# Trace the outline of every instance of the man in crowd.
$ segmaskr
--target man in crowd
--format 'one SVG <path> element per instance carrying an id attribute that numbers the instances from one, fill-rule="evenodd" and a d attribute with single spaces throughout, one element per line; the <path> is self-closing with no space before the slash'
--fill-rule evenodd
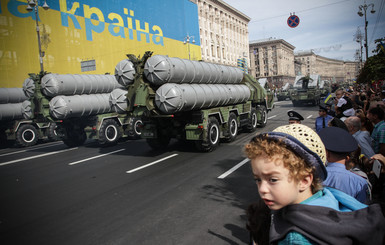
<path id="1" fill-rule="evenodd" d="M 385 127 L 384 116 L 384 112 L 382 108 L 377 106 L 370 109 L 367 113 L 367 118 L 373 123 L 374 127 L 374 128 L 371 135 L 373 142 L 372 144 L 374 152 L 377 154 L 379 153 L 385 156 Z"/>
<path id="2" fill-rule="evenodd" d="M 298 113 L 292 110 L 290 111 L 288 111 L 289 120 L 289 124 L 301 124 L 301 121 L 305 119 Z"/>
<path id="3" fill-rule="evenodd" d="M 358 145 L 356 141 L 346 130 L 336 127 L 327 127 L 320 131 L 319 135 L 325 146 L 326 152 L 326 156 L 328 163 L 327 168 L 327 179 L 323 182 L 324 186 L 335 188 L 355 198 L 362 203 L 367 203 L 367 198 L 368 186 L 365 179 L 353 173 L 346 169 L 345 164 L 348 154 L 358 149 Z"/>
<path id="4" fill-rule="evenodd" d="M 355 116 L 351 116 L 344 121 L 348 129 L 350 134 L 354 137 L 361 148 L 361 153 L 365 155 L 368 158 L 372 157 L 375 153 L 371 145 L 371 140 L 370 133 L 367 131 L 361 131 L 361 120 L 359 117 Z"/>
<path id="5" fill-rule="evenodd" d="M 316 118 L 315 124 L 316 132 L 319 133 L 322 128 L 328 127 L 328 122 L 333 118 L 332 116 L 327 114 L 327 108 L 321 105 L 319 107 L 319 117 Z"/>

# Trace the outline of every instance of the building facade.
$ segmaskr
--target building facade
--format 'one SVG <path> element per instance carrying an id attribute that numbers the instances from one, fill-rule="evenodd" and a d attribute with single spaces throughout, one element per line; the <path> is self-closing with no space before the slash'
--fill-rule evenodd
<path id="1" fill-rule="evenodd" d="M 244 59 L 249 62 L 249 38 L 248 25 L 250 18 L 221 0 L 197 0 L 200 35 L 201 51 L 203 61 L 222 64 L 226 65 L 237 66 L 238 59 Z"/>
<path id="2" fill-rule="evenodd" d="M 282 87 L 286 82 L 293 83 L 295 75 L 295 71 L 294 66 L 295 66 L 294 51 L 295 47 L 289 43 L 282 39 L 276 39 L 271 38 L 267 39 L 252 41 L 249 44 L 250 66 L 250 74 L 257 79 L 262 78 L 267 78 L 269 81 L 271 83 L 277 87 Z"/>
<path id="3" fill-rule="evenodd" d="M 306 51 L 304 52 L 299 52 L 295 54 L 295 58 L 296 62 L 301 63 L 301 70 L 297 71 L 297 75 L 315 74 L 319 74 L 323 80 L 328 80 L 338 82 L 352 82 L 357 76 L 359 72 L 359 62 L 355 61 L 345 61 L 327 58 L 315 54 L 311 51 Z"/>

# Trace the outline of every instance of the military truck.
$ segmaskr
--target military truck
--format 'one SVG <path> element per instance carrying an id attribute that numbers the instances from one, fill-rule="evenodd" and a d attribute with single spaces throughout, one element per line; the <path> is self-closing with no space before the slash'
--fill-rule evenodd
<path id="1" fill-rule="evenodd" d="M 331 94 L 331 85 L 330 81 L 326 80 L 321 80 L 320 82 L 320 86 L 319 86 L 321 91 L 321 95 L 319 96 L 323 97 L 327 96 L 330 92 Z"/>
<path id="2" fill-rule="evenodd" d="M 320 76 L 317 74 L 311 74 L 313 75 L 301 76 L 302 75 L 296 77 L 294 84 L 293 89 L 290 94 L 290 98 L 293 104 L 293 106 L 305 105 L 306 104 L 319 105 L 320 101 L 320 99 L 321 91 L 319 87 L 320 81 Z"/>
<path id="3" fill-rule="evenodd" d="M 283 101 L 287 99 L 290 99 L 290 93 L 289 88 L 290 90 L 290 85 L 291 84 L 287 83 L 278 90 L 277 95 L 277 100 L 279 101 Z"/>
<path id="4" fill-rule="evenodd" d="M 267 78 L 261 78 L 257 80 L 259 81 L 258 82 L 261 86 L 261 87 L 265 89 L 267 96 L 267 104 L 272 107 L 267 109 L 270 110 L 274 108 L 274 102 L 273 104 L 274 98 L 274 92 L 271 87 L 270 83 L 269 83 Z"/>
<path id="5" fill-rule="evenodd" d="M 31 103 L 28 96 L 28 91 L 26 91 L 22 88 L 0 88 L 0 143 L 1 147 L 15 145 L 21 147 L 25 147 L 35 145 L 40 140 L 46 140 L 50 141 L 57 140 L 55 132 L 56 124 L 43 118 L 33 120 L 32 118 Z"/>
<path id="6" fill-rule="evenodd" d="M 193 141 L 197 148 L 204 152 L 212 151 L 217 148 L 221 140 L 229 142 L 234 140 L 241 128 L 249 132 L 256 130 L 257 126 L 264 127 L 267 122 L 267 114 L 272 105 L 267 103 L 267 95 L 265 89 L 261 87 L 259 83 L 249 75 L 242 72 L 239 68 L 196 61 L 187 60 L 159 55 L 152 56 L 152 52 L 146 52 L 142 58 L 132 55 L 128 55 L 128 59 L 121 61 L 115 69 L 115 74 L 120 84 L 125 84 L 127 90 L 126 101 L 118 101 L 127 107 L 127 111 L 130 116 L 142 118 L 143 125 L 141 138 L 145 138 L 150 147 L 155 149 L 166 148 L 172 138 L 184 140 Z"/>
<path id="7" fill-rule="evenodd" d="M 42 121 L 50 123 L 55 126 L 55 133 L 68 147 L 80 146 L 88 139 L 97 139 L 101 145 L 111 145 L 116 144 L 121 137 L 139 138 L 140 134 L 141 119 L 129 117 L 125 111 L 118 111 L 114 106 L 115 102 L 125 96 L 126 92 L 123 86 L 119 85 L 113 75 L 105 74 L 86 75 L 68 74 L 55 74 L 46 72 L 38 74 L 30 74 L 30 77 L 26 80 L 25 85 L 30 91 L 30 101 L 32 114 L 30 118 L 36 122 Z"/>

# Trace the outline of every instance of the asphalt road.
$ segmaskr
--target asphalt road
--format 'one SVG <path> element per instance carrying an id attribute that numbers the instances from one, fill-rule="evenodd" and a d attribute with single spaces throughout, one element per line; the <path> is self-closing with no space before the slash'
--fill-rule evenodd
<path id="1" fill-rule="evenodd" d="M 29 244 L 49 245 L 74 244 L 202 244 L 248 244 L 249 235 L 245 228 L 246 217 L 245 210 L 248 205 L 258 199 L 257 189 L 251 174 L 250 167 L 242 152 L 242 147 L 254 134 L 240 133 L 236 141 L 229 143 L 222 143 L 216 151 L 209 153 L 198 153 L 192 145 L 173 141 L 167 151 L 159 152 L 151 150 L 144 140 L 135 140 L 122 142 L 113 147 L 101 148 L 94 142 L 89 142 L 85 145 L 77 148 L 68 148 L 61 142 L 46 143 L 27 148 L 9 148 L 0 150 L 0 244 L 6 245 Z M 265 128 L 258 128 L 257 133 L 270 131 L 288 121 L 287 111 L 293 108 L 290 101 L 276 102 L 276 107 L 269 114 L 269 121 Z M 318 114 L 318 107 L 297 107 L 294 109 L 305 118 L 303 123 L 314 128 L 314 122 Z"/>

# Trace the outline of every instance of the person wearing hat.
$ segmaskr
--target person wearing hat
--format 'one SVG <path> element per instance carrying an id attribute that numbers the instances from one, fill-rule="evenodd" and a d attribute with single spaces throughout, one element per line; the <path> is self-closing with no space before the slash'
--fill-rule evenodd
<path id="1" fill-rule="evenodd" d="M 316 118 L 315 123 L 316 132 L 319 133 L 322 128 L 328 127 L 328 124 L 331 119 L 333 119 L 333 117 L 327 113 L 327 108 L 321 105 L 319 107 L 319 117 Z"/>
<path id="2" fill-rule="evenodd" d="M 378 203 L 368 206 L 358 201 L 352 197 L 334 188 L 323 187 L 321 183 L 327 178 L 328 173 L 325 167 L 327 153 L 320 137 L 310 127 L 300 124 L 293 124 L 277 127 L 274 131 L 257 135 L 244 147 L 244 151 L 251 162 L 252 173 L 258 187 L 259 197 L 267 207 L 271 215 L 260 215 L 248 212 L 248 225 L 253 241 L 259 244 L 267 240 L 272 244 L 293 244 L 293 240 L 298 244 L 381 244 L 385 234 L 385 221 Z M 265 212 L 265 208 L 257 207 L 256 211 Z M 267 235 L 265 231 L 266 226 L 271 226 Z"/>
<path id="3" fill-rule="evenodd" d="M 291 110 L 289 111 L 288 112 L 289 120 L 289 124 L 301 124 L 301 121 L 305 119 L 298 113 L 292 110 Z"/>
<path id="4" fill-rule="evenodd" d="M 345 166 L 346 161 L 349 154 L 358 149 L 358 143 L 348 131 L 338 127 L 328 127 L 323 129 L 318 133 L 326 149 L 326 157 L 328 162 L 327 167 L 328 177 L 323 181 L 324 186 L 331 187 L 342 191 L 363 203 L 367 203 L 367 194 L 369 190 L 367 183 L 363 178 L 347 170 Z"/>

